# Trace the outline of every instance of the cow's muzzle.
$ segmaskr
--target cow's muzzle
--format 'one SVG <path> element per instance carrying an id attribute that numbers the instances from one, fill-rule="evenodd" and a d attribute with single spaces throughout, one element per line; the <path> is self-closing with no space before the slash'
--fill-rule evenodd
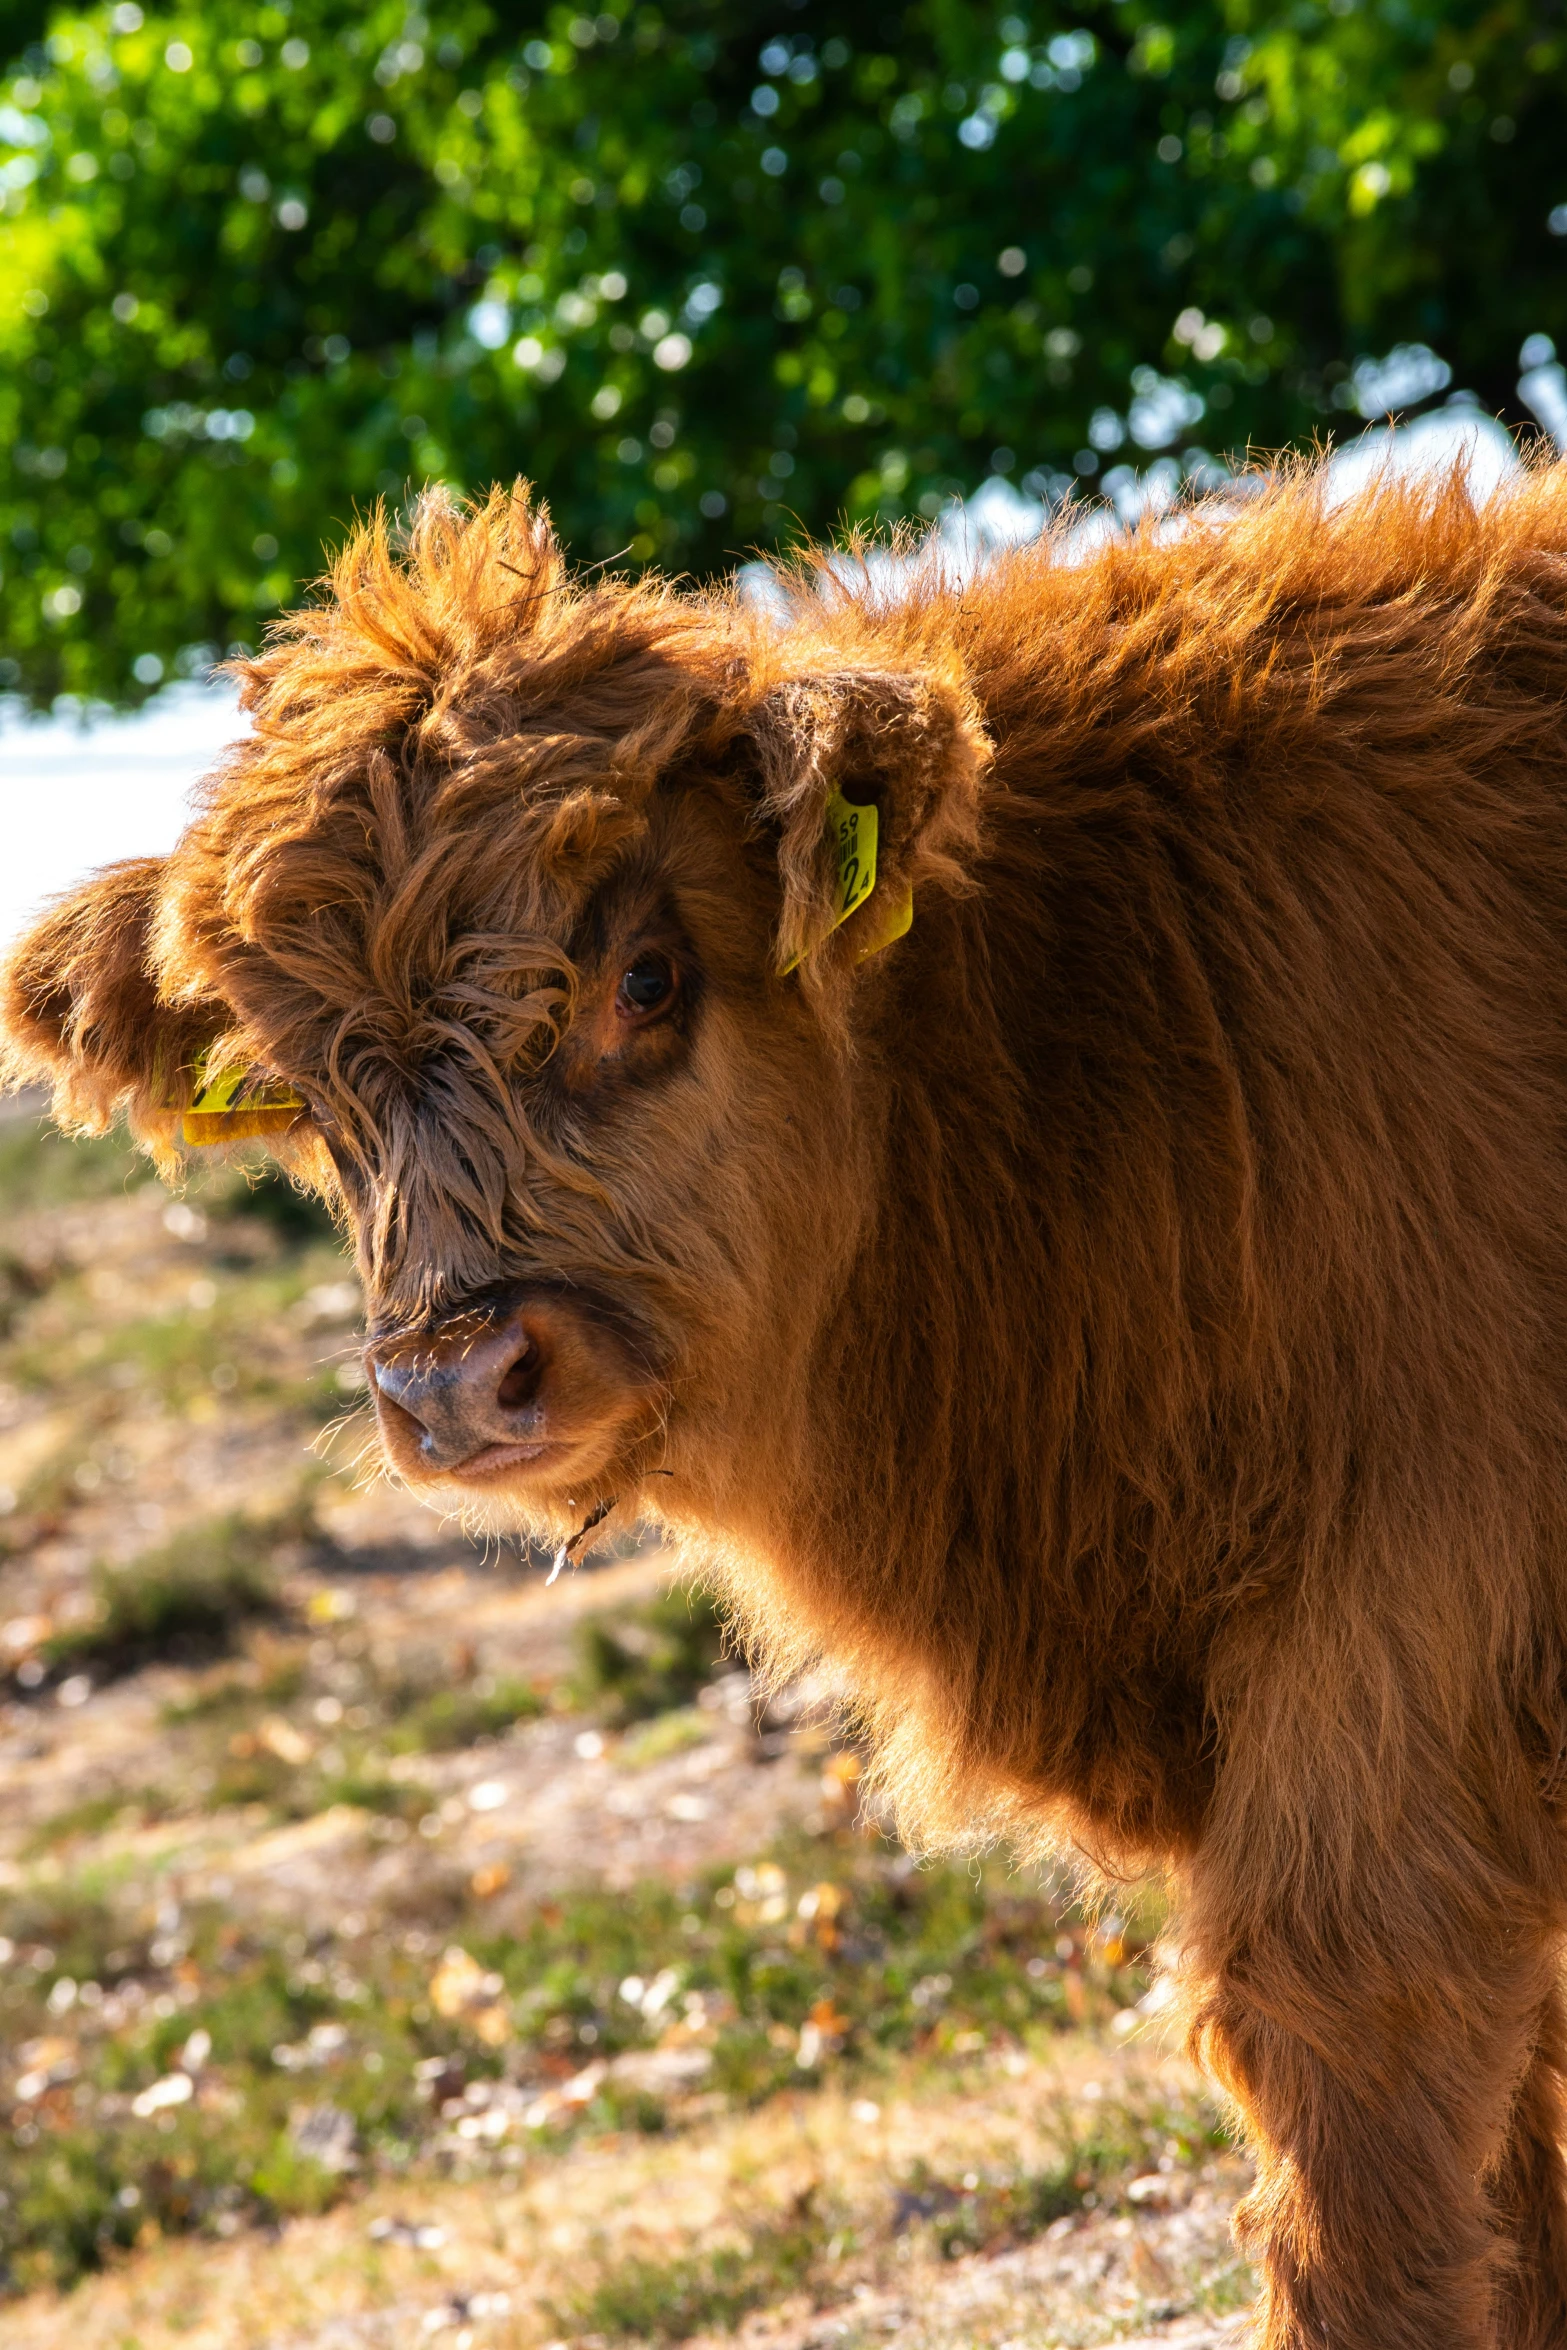
<path id="1" fill-rule="evenodd" d="M 647 1391 L 622 1340 L 595 1318 L 557 1297 L 528 1298 L 492 1312 L 461 1313 L 433 1330 L 370 1342 L 365 1351 L 382 1437 L 393 1465 L 412 1480 L 483 1485 L 514 1478 L 534 1482 L 613 1449 L 614 1440 L 646 1405 Z"/>

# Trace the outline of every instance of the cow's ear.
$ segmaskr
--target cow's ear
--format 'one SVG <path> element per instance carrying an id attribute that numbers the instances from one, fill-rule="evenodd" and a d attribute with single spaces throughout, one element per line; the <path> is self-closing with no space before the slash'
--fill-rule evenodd
<path id="1" fill-rule="evenodd" d="M 183 1012 L 161 1001 L 150 965 L 150 942 L 165 865 L 162 859 L 136 859 L 107 867 L 78 889 L 59 899 L 10 953 L 0 971 L 0 1074 L 12 1084 L 35 1083 L 51 1088 L 55 1117 L 71 1130 L 102 1134 L 123 1110 L 139 1133 L 156 1143 L 161 1138 L 177 1073 L 213 1028 L 212 1013 Z"/>
<path id="2" fill-rule="evenodd" d="M 877 944 L 897 935 L 924 891 L 962 889 L 977 844 L 982 781 L 992 752 L 973 697 L 962 677 L 929 670 L 862 670 L 809 673 L 778 682 L 763 695 L 746 728 L 756 751 L 762 815 L 776 828 L 783 895 L 777 943 L 781 969 L 803 962 L 812 978 L 850 967 Z M 857 839 L 853 810 L 875 809 L 875 883 L 845 917 L 845 898 L 864 886 L 864 859 L 855 873 L 850 853 Z"/>

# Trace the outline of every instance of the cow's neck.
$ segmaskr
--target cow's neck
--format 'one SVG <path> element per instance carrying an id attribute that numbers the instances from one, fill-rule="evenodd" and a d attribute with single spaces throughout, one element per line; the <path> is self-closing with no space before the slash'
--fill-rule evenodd
<path id="1" fill-rule="evenodd" d="M 1019 807 L 998 819 L 980 896 L 925 910 L 879 997 L 880 1211 L 812 1370 L 808 1462 L 772 1533 L 775 1567 L 873 1701 L 894 1744 L 912 1719 L 926 1752 L 897 1766 L 930 1816 L 974 1807 L 977 1774 L 1006 1806 L 1043 1806 L 1106 1838 L 1167 1843 L 1194 1820 L 1203 1787 L 1200 1610 L 1175 1605 L 1205 1573 L 1195 1497 L 1211 1488 L 1220 1366 L 1203 1334 L 1222 1328 L 1236 1262 L 1203 1262 L 1190 1243 L 1193 1186 L 1209 1211 L 1238 1185 L 1221 1081 L 1169 1003 L 1155 935 L 1126 886 L 1094 892 L 1052 858 L 1061 843 Z"/>

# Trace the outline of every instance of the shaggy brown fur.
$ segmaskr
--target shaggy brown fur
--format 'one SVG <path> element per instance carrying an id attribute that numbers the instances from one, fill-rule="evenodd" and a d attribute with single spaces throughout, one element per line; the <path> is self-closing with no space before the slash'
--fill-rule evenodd
<path id="1" fill-rule="evenodd" d="M 1175 1870 L 1193 2032 L 1244 2111 L 1261 2166 L 1244 2229 L 1265 2267 L 1269 2350 L 1541 2350 L 1567 2342 L 1559 1966 L 1567 1861 L 1567 467 L 1473 509 L 1463 491 L 1384 486 L 1334 512 L 1309 474 L 1069 566 L 1047 545 L 1000 559 L 960 593 L 918 570 L 894 593 L 807 567 L 778 612 L 652 585 L 570 583 L 539 510 L 500 495 L 473 517 L 427 502 L 402 562 L 372 528 L 241 680 L 253 721 L 171 859 L 112 869 L 48 916 L 12 959 L 3 1004 L 14 1074 L 53 1081 L 62 1118 L 97 1128 L 117 1111 L 171 1152 L 193 1051 L 210 1042 L 292 1082 L 312 1106 L 281 1147 L 301 1174 L 341 1198 L 357 1241 L 381 1376 L 421 1361 L 500 1363 L 511 1313 L 545 1384 L 527 1408 L 548 1439 L 442 1468 L 433 1490 L 564 1534 L 611 1497 L 674 1528 L 773 1656 L 828 1653 L 856 1687 L 912 1832 L 1073 1838 L 1105 1865 Z M 824 801 L 833 787 L 880 807 L 883 891 L 914 886 L 913 933 L 868 961 L 831 921 Z M 620 974 L 650 952 L 679 984 L 657 1016 L 628 1012 Z M 387 1393 L 382 1415 L 392 1459 L 421 1479 L 418 1427 Z"/>

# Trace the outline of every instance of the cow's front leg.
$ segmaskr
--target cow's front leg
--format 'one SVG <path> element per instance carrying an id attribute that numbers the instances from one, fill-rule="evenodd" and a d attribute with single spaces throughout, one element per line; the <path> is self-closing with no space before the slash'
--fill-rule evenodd
<path id="1" fill-rule="evenodd" d="M 1498 2330 L 1502 2350 L 1560 2350 L 1567 2342 L 1567 2164 L 1567 2038 L 1560 1990 L 1553 1986 L 1535 2019 L 1529 2062 L 1511 2109 L 1507 2141 L 1488 2187 L 1497 2218 L 1513 2246 L 1513 2262 L 1503 2282 Z"/>
<path id="2" fill-rule="evenodd" d="M 1258 2350 L 1543 2350 L 1563 2300 L 1554 2268 L 1563 2239 L 1560 2160 L 1543 2142 L 1555 2110 L 1552 1907 L 1521 1882 L 1516 1862 L 1529 1837 L 1509 1837 L 1462 1766 L 1446 1773 L 1429 1747 L 1402 1779 L 1400 1815 L 1379 1820 L 1369 1795 L 1359 1820 L 1343 1804 L 1348 1768 L 1315 1788 L 1301 1780 L 1311 1749 L 1301 1742 L 1250 1758 L 1238 1782 L 1220 1786 L 1208 1837 L 1191 1869 L 1183 1946 L 1196 2043 L 1239 2106 L 1257 2162 L 1257 2183 L 1237 2215 L 1237 2236 L 1264 2274 Z"/>

